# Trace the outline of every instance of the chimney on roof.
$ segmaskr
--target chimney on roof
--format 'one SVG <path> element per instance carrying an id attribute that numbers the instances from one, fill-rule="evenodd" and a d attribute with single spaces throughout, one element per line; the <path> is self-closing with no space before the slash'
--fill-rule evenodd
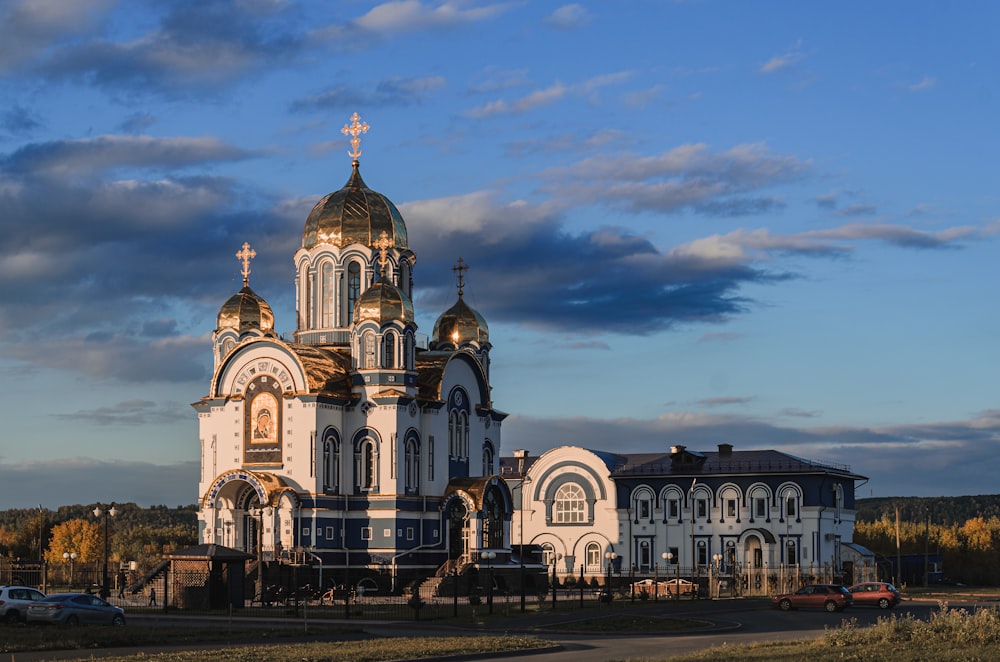
<path id="1" fill-rule="evenodd" d="M 733 449 L 733 445 L 726 443 L 719 443 L 718 446 L 718 452 L 720 456 L 731 456 Z"/>
<path id="2" fill-rule="evenodd" d="M 687 446 L 681 445 L 671 445 L 670 450 L 671 456 L 676 456 L 682 454 L 685 450 Z"/>

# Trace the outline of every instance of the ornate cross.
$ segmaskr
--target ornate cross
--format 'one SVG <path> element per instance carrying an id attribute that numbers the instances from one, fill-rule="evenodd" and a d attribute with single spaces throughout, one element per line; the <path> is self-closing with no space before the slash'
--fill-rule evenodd
<path id="1" fill-rule="evenodd" d="M 249 276 L 251 272 L 250 267 L 250 260 L 256 257 L 256 253 L 250 246 L 248 242 L 244 242 L 242 246 L 242 250 L 237 252 L 236 256 L 242 263 L 242 272 L 244 283 L 244 287 L 248 285 Z"/>
<path id="2" fill-rule="evenodd" d="M 359 114 L 356 112 L 351 115 L 351 124 L 346 124 L 342 129 L 342 134 L 346 136 L 351 136 L 352 152 L 347 153 L 356 162 L 363 152 L 359 150 L 360 142 L 359 135 L 367 133 L 370 127 L 367 122 L 361 123 Z"/>
<path id="3" fill-rule="evenodd" d="M 373 247 L 378 249 L 380 253 L 379 261 L 381 269 L 380 269 L 382 278 L 384 278 L 386 274 L 386 267 L 389 261 L 386 254 L 388 248 L 392 248 L 394 244 L 392 240 L 388 238 L 388 235 L 386 231 L 382 231 L 379 240 L 374 243 Z"/>
<path id="4" fill-rule="evenodd" d="M 463 276 L 463 272 L 468 270 L 469 266 L 463 262 L 463 258 L 459 257 L 456 266 L 452 267 L 452 271 L 457 273 L 458 296 L 459 294 L 460 298 L 463 294 L 464 283 Z"/>

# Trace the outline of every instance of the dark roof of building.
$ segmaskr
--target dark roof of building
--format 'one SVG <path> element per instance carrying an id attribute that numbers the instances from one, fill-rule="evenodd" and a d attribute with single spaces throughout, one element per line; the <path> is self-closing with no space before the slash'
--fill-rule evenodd
<path id="1" fill-rule="evenodd" d="M 638 477 L 694 477 L 706 475 L 715 475 L 813 473 L 833 474 L 861 481 L 867 477 L 852 472 L 849 466 L 812 461 L 774 450 L 726 451 L 697 452 L 685 449 L 678 453 L 663 452 L 655 453 L 616 453 L 587 449 L 603 461 L 613 478 Z M 517 459 L 506 455 L 500 459 L 501 474 L 506 478 L 517 477 Z M 526 466 L 526 471 L 537 458 L 529 457 Z"/>

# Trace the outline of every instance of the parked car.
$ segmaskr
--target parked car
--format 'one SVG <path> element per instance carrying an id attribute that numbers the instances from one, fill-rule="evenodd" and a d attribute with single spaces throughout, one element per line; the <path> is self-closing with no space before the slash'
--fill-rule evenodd
<path id="1" fill-rule="evenodd" d="M 892 584 L 884 582 L 866 582 L 849 587 L 853 597 L 855 605 L 877 606 L 883 609 L 889 609 L 898 605 L 901 601 L 900 593 Z"/>
<path id="2" fill-rule="evenodd" d="M 842 585 L 830 584 L 813 584 L 802 587 L 794 593 L 777 595 L 771 600 L 774 606 L 786 611 L 798 608 L 823 608 L 830 612 L 843 610 L 853 604 L 853 597 L 850 591 Z"/>
<path id="3" fill-rule="evenodd" d="M 123 610 L 94 595 L 85 593 L 62 593 L 47 596 L 40 600 L 32 603 L 27 609 L 27 622 L 32 623 L 46 623 L 73 626 L 85 624 L 125 625 L 125 618 Z"/>
<path id="4" fill-rule="evenodd" d="M 24 622 L 28 606 L 35 601 L 43 599 L 45 595 L 40 591 L 33 588 L 22 586 L 0 586 L 0 619 L 10 623 Z"/>

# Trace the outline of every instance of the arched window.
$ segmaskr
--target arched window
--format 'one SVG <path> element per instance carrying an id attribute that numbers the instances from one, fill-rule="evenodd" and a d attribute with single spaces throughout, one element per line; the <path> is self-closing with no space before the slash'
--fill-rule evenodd
<path id="1" fill-rule="evenodd" d="M 347 323 L 352 324 L 354 320 L 354 311 L 355 305 L 361 293 L 361 280 L 360 265 L 356 262 L 352 261 L 348 267 L 347 300 Z"/>
<path id="2" fill-rule="evenodd" d="M 458 447 L 458 432 L 459 412 L 454 410 L 449 413 L 449 455 L 453 458 L 457 458 L 459 454 Z"/>
<path id="3" fill-rule="evenodd" d="M 404 355 L 403 359 L 404 365 L 404 369 L 409 370 L 413 370 L 414 360 L 414 339 L 412 333 L 407 333 L 404 340 Z"/>
<path id="4" fill-rule="evenodd" d="M 469 418 L 467 412 L 462 412 L 460 416 L 460 443 L 459 445 L 461 457 L 467 458 L 469 455 Z"/>
<path id="5" fill-rule="evenodd" d="M 640 569 L 647 570 L 651 567 L 651 550 L 649 540 L 641 540 L 639 543 L 639 565 Z"/>
<path id="6" fill-rule="evenodd" d="M 395 334 L 388 332 L 383 336 L 382 361 L 382 368 L 390 369 L 395 367 Z"/>
<path id="7" fill-rule="evenodd" d="M 788 539 L 786 542 L 786 563 L 790 566 L 797 565 L 798 561 L 797 552 L 797 545 L 793 539 Z"/>
<path id="8" fill-rule="evenodd" d="M 600 572 L 602 569 L 601 564 L 602 566 L 601 546 L 596 542 L 591 542 L 586 545 L 585 554 L 587 568 L 587 572 Z"/>
<path id="9" fill-rule="evenodd" d="M 559 488 L 556 493 L 553 506 L 554 518 L 553 523 L 582 523 L 586 521 L 586 505 L 584 491 L 577 483 L 567 483 Z"/>
<path id="10" fill-rule="evenodd" d="M 334 327 L 334 318 L 333 303 L 334 299 L 333 278 L 333 266 L 331 262 L 327 261 L 322 264 L 321 271 L 320 304 L 321 312 L 321 327 L 326 328 Z"/>
<path id="11" fill-rule="evenodd" d="M 375 335 L 369 332 L 364 334 L 362 343 L 363 345 L 363 367 L 367 369 L 376 368 Z"/>
<path id="12" fill-rule="evenodd" d="M 406 440 L 405 449 L 405 489 L 407 494 L 415 494 L 419 492 L 419 478 L 420 474 L 419 467 L 419 450 L 415 439 L 410 438 Z"/>
<path id="13" fill-rule="evenodd" d="M 488 441 L 483 444 L 482 475 L 485 476 L 491 476 L 494 472 L 493 466 L 494 462 L 494 451 L 491 443 Z"/>
<path id="14" fill-rule="evenodd" d="M 340 443 L 335 434 L 331 434 L 326 437 L 323 446 L 324 487 L 327 492 L 339 493 L 340 489 Z"/>
<path id="15" fill-rule="evenodd" d="M 697 562 L 699 566 L 706 566 L 708 563 L 708 557 L 706 541 L 702 540 L 697 542 Z"/>
<path id="16" fill-rule="evenodd" d="M 504 520 L 504 503 L 499 489 L 495 487 L 489 487 L 484 497 L 482 528 L 482 547 L 489 549 L 498 549 L 504 546 L 503 524 Z"/>
<path id="17" fill-rule="evenodd" d="M 554 546 L 550 543 L 544 543 L 541 545 L 542 551 L 542 561 L 546 566 L 553 565 L 555 558 L 555 551 Z"/>
<path id="18" fill-rule="evenodd" d="M 378 484 L 378 454 L 374 439 L 366 438 L 358 445 L 355 455 L 355 465 L 356 485 L 360 491 L 376 491 Z"/>

